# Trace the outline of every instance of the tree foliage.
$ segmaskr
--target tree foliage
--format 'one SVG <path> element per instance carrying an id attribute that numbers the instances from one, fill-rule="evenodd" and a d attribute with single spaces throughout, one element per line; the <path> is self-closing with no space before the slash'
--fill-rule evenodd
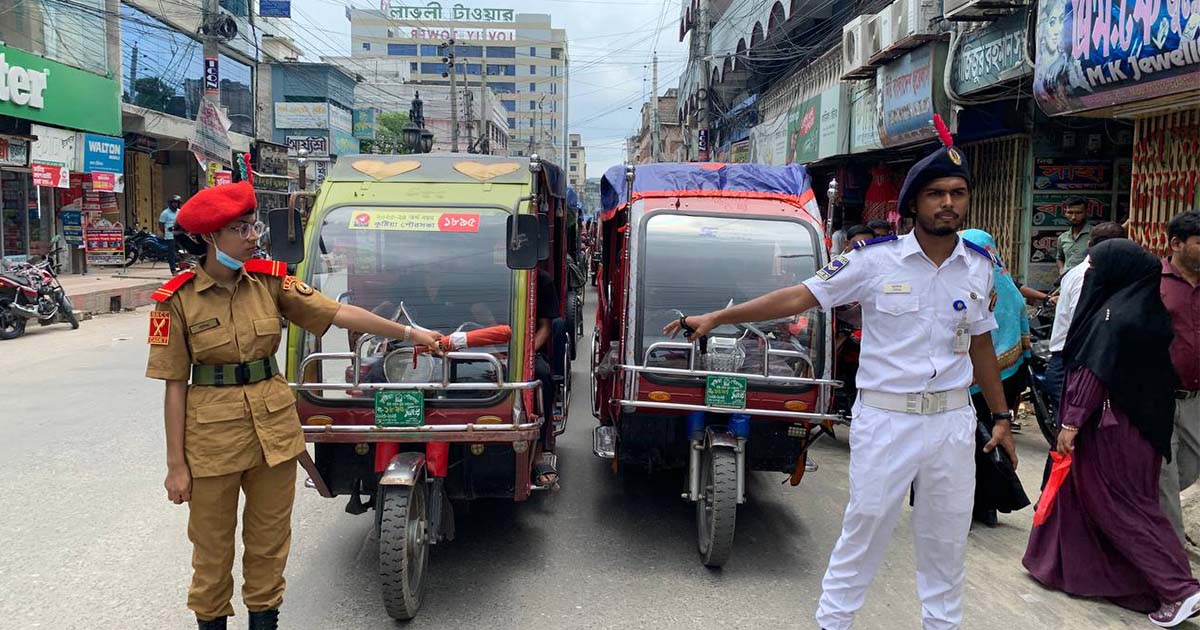
<path id="1" fill-rule="evenodd" d="M 408 113 L 404 112 L 386 112 L 379 115 L 376 121 L 376 139 L 362 141 L 364 153 L 387 154 L 408 154 L 416 152 L 404 142 L 403 127 L 409 123 Z"/>

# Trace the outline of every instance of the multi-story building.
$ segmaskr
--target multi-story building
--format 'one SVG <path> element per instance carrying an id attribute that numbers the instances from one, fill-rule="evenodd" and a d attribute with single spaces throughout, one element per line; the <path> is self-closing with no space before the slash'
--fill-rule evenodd
<path id="1" fill-rule="evenodd" d="M 643 103 L 641 114 L 641 124 L 638 134 L 629 139 L 630 145 L 629 149 L 630 159 L 634 164 L 680 161 L 684 159 L 683 136 L 677 113 L 677 88 L 669 88 L 665 95 L 657 98 L 658 115 L 657 120 L 659 137 L 657 154 L 653 150 L 655 120 L 652 114 L 652 102 Z"/>
<path id="2" fill-rule="evenodd" d="M 403 2 L 392 0 L 385 10 L 351 9 L 351 52 L 355 58 L 387 57 L 407 63 L 413 83 L 429 85 L 449 85 L 448 50 L 442 46 L 453 38 L 457 85 L 477 91 L 483 81 L 498 96 L 511 135 L 509 153 L 521 156 L 535 152 L 561 163 L 567 155 L 567 78 L 568 58 L 566 30 L 552 27 L 550 15 L 521 13 L 513 9 L 489 8 L 465 8 L 460 4 Z"/>
<path id="3" fill-rule="evenodd" d="M 585 188 L 587 178 L 586 167 L 586 150 L 582 143 L 580 134 L 569 134 L 568 159 L 568 173 L 569 185 L 582 195 Z"/>
<path id="4" fill-rule="evenodd" d="M 449 85 L 428 85 L 411 83 L 409 63 L 401 59 L 381 57 L 338 57 L 324 56 L 321 61 L 333 64 L 358 77 L 359 81 L 355 92 L 355 105 L 357 109 L 372 109 L 382 112 L 408 112 L 415 97 L 419 96 L 422 102 L 426 128 L 435 134 L 433 151 L 450 151 L 452 147 L 452 126 L 451 89 Z M 507 113 L 499 96 L 489 86 L 478 85 L 460 85 L 454 92 L 457 102 L 460 125 L 459 149 L 463 151 L 496 155 L 509 155 L 510 131 L 507 121 Z"/>

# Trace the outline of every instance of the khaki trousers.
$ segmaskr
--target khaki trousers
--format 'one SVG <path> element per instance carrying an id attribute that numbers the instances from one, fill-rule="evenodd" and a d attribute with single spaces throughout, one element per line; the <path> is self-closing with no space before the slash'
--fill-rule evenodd
<path id="1" fill-rule="evenodd" d="M 232 574 L 239 490 L 246 496 L 242 517 L 243 527 L 243 600 L 248 610 L 254 612 L 279 608 L 285 588 L 284 572 L 290 548 L 292 511 L 295 491 L 296 463 L 294 458 L 271 468 L 262 459 L 252 468 L 231 474 L 193 479 L 189 514 L 188 535 L 193 545 L 193 577 L 188 596 L 188 606 L 202 621 L 234 614 L 231 602 L 234 585 Z"/>
<path id="2" fill-rule="evenodd" d="M 1194 397 L 1186 400 L 1176 400 L 1175 425 L 1172 440 L 1172 460 L 1169 464 L 1164 460 L 1160 477 L 1160 504 L 1180 538 L 1186 547 L 1185 528 L 1181 505 L 1180 493 L 1195 483 L 1200 477 L 1200 397 Z"/>

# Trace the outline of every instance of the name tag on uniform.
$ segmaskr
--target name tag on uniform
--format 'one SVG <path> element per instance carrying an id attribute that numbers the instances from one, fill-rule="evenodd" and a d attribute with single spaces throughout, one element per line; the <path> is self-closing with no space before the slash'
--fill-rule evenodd
<path id="1" fill-rule="evenodd" d="M 189 333 L 195 334 L 219 327 L 219 319 L 213 318 L 196 324 L 189 327 Z"/>
<path id="2" fill-rule="evenodd" d="M 883 288 L 885 294 L 911 294 L 911 284 L 907 282 L 897 282 L 895 283 L 884 283 Z"/>

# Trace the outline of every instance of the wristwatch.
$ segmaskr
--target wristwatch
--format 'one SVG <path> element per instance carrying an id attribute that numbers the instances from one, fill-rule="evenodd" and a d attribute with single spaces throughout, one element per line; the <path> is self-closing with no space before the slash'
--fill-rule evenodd
<path id="1" fill-rule="evenodd" d="M 1011 422 L 1014 416 L 1012 411 L 1006 411 L 1002 412 L 995 412 L 991 413 L 991 420 L 994 422 L 1000 421 L 1002 420 Z"/>

